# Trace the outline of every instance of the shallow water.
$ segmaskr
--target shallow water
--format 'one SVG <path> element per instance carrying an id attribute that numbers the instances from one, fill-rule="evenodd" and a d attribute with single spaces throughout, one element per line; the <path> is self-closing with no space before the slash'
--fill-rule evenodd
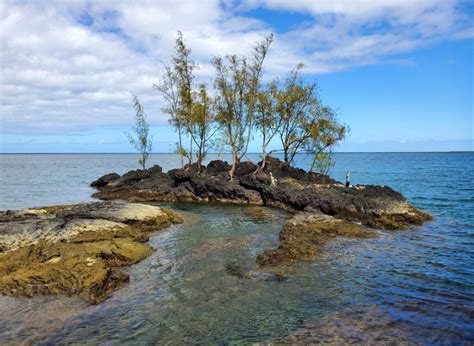
<path id="1" fill-rule="evenodd" d="M 115 344 L 156 343 L 243 343 L 271 341 L 294 342 L 310 339 L 332 342 L 416 342 L 426 344 L 472 344 L 474 340 L 473 322 L 474 318 L 474 188 L 473 181 L 474 153 L 434 154 L 339 154 L 333 175 L 342 180 L 346 169 L 351 169 L 353 182 L 387 184 L 399 189 L 417 206 L 433 214 L 435 220 L 411 231 L 381 232 L 379 239 L 361 240 L 340 239 L 329 245 L 320 260 L 296 265 L 281 273 L 260 272 L 255 265 L 255 256 L 261 250 L 275 245 L 278 233 L 287 214 L 279 210 L 267 209 L 263 216 L 251 208 L 231 206 L 185 204 L 173 207 L 185 212 L 186 223 L 161 232 L 152 237 L 150 244 L 158 250 L 146 260 L 127 269 L 131 276 L 131 283 L 115 292 L 111 299 L 97 306 L 88 306 L 77 298 L 37 297 L 31 299 L 0 297 L 0 339 L 4 344 L 18 341 L 52 343 L 111 343 Z M 62 190 L 76 202 L 81 200 L 81 192 L 75 191 L 75 186 L 86 186 L 77 177 L 89 181 L 97 176 L 83 178 L 77 167 L 70 169 L 69 183 Z M 126 169 L 99 167 L 94 156 L 89 162 L 104 173 L 115 170 L 122 174 Z M 34 205 L 53 204 L 36 198 L 34 193 L 28 203 Z M 24 207 L 18 197 L 24 192 L 17 186 L 16 205 Z M 49 171 L 52 180 L 62 178 Z M 7 189 L 10 201 L 16 200 Z M 305 158 L 300 156 L 300 165 L 304 165 Z"/>

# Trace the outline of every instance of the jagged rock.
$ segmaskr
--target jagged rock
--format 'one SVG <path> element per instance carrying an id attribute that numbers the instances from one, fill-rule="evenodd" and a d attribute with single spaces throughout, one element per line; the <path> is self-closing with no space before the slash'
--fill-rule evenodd
<path id="1" fill-rule="evenodd" d="M 181 216 L 172 211 L 148 205 L 119 202 L 98 202 L 84 204 L 39 208 L 16 211 L 0 212 L 0 242 L 4 250 L 0 255 L 0 293 L 12 296 L 32 296 L 36 294 L 56 294 L 77 295 L 92 303 L 97 303 L 107 298 L 112 291 L 129 280 L 128 275 L 117 267 L 136 263 L 147 257 L 154 250 L 144 242 L 148 240 L 148 232 L 157 231 L 173 224 L 182 222 Z"/>
<path id="2" fill-rule="evenodd" d="M 92 182 L 90 185 L 91 187 L 102 188 L 102 187 L 107 185 L 107 184 L 120 178 L 120 175 L 116 173 L 109 173 Z"/>
<path id="3" fill-rule="evenodd" d="M 261 204 L 263 203 L 259 193 L 253 190 L 246 189 L 237 182 L 230 182 L 227 178 L 220 175 L 211 175 L 206 172 L 196 173 L 182 171 L 172 173 L 175 185 L 179 186 L 188 183 L 189 185 L 188 191 L 192 191 L 196 195 L 196 200 L 228 202 L 248 204 Z M 189 197 L 183 198 L 183 196 L 176 195 L 177 199 L 181 201 L 185 200 Z"/>
<path id="4" fill-rule="evenodd" d="M 230 171 L 231 167 L 227 162 L 220 160 L 212 160 L 207 166 L 207 172 L 211 174 L 222 173 L 227 173 Z"/>
<path id="5" fill-rule="evenodd" d="M 132 201 L 194 201 L 229 202 L 247 204 L 265 204 L 279 207 L 294 211 L 314 210 L 341 219 L 360 222 L 365 225 L 376 228 L 395 229 L 406 228 L 413 224 L 417 225 L 429 220 L 430 216 L 412 207 L 401 194 L 386 186 L 359 186 L 348 188 L 328 177 L 288 166 L 276 158 L 269 157 L 263 172 L 255 173 L 256 165 L 246 161 L 238 165 L 234 180 L 230 181 L 228 173 L 231 165 L 219 160 L 212 161 L 202 172 L 198 172 L 192 166 L 184 169 L 175 169 L 164 174 L 159 166 L 155 166 L 146 171 L 141 170 L 131 171 L 104 186 L 93 196 L 105 200 L 120 199 Z M 276 183 L 272 184 L 271 174 L 276 179 Z"/>
<path id="6" fill-rule="evenodd" d="M 306 182 L 316 183 L 321 184 L 334 184 L 339 183 L 333 179 L 328 176 L 312 172 L 306 172 L 305 170 L 286 165 L 285 163 L 276 158 L 269 156 L 271 157 L 267 157 L 265 166 L 263 171 L 267 173 L 271 173 L 277 178 L 291 178 L 299 181 Z M 262 163 L 260 161 L 259 165 L 260 167 Z"/>
<path id="7" fill-rule="evenodd" d="M 243 176 L 251 174 L 255 172 L 257 168 L 257 165 L 249 161 L 245 161 L 236 165 L 236 168 L 234 174 L 237 176 Z"/>

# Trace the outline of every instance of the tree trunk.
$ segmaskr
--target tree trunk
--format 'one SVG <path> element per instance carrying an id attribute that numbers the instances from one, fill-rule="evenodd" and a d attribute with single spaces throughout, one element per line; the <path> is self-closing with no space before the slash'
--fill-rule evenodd
<path id="1" fill-rule="evenodd" d="M 262 161 L 260 166 L 257 166 L 257 169 L 253 172 L 254 175 L 264 170 L 266 164 L 266 160 L 268 155 L 266 152 L 266 150 L 264 146 L 262 149 Z"/>
<path id="2" fill-rule="evenodd" d="M 234 147 L 233 149 L 232 147 L 232 166 L 230 172 L 229 170 L 230 181 L 233 181 L 234 175 L 234 174 L 238 160 L 238 157 L 237 152 Z"/>
<path id="3" fill-rule="evenodd" d="M 185 168 L 184 167 L 184 159 L 183 154 L 182 139 L 181 128 L 178 128 L 179 142 L 179 152 L 181 164 L 181 169 Z"/>
<path id="4" fill-rule="evenodd" d="M 284 148 L 284 161 L 287 166 L 289 166 L 289 156 L 288 149 L 285 145 Z"/>
<path id="5" fill-rule="evenodd" d="M 191 134 L 190 137 L 190 151 L 188 156 L 189 164 L 190 165 L 192 164 L 193 160 L 193 140 Z"/>

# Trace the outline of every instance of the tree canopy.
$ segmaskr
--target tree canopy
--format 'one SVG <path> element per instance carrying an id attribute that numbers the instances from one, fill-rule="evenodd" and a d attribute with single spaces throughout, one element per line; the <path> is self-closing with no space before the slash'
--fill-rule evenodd
<path id="1" fill-rule="evenodd" d="M 273 34 L 266 35 L 253 46 L 250 54 L 246 55 L 230 54 L 223 57 L 213 57 L 211 61 L 215 71 L 215 77 L 208 83 L 196 82 L 195 72 L 200 68 L 193 59 L 182 33 L 178 31 L 173 54 L 169 62 L 164 64 L 162 78 L 153 86 L 161 95 L 165 105 L 161 110 L 169 116 L 169 121 L 178 134 L 177 152 L 181 157 L 181 164 L 184 165 L 183 158 L 187 158 L 188 165 L 195 163 L 200 171 L 207 153 L 212 149 L 227 148 L 232 155 L 232 165 L 228 176 L 232 180 L 236 167 L 247 153 L 249 143 L 256 135 L 261 139 L 262 161 L 256 173 L 264 168 L 268 155 L 277 152 L 283 153 L 284 162 L 290 166 L 298 153 L 307 153 L 313 157 L 310 169 L 325 174 L 332 164 L 332 154 L 337 143 L 346 137 L 348 130 L 347 126 L 339 122 L 336 112 L 322 102 L 316 82 L 307 82 L 302 75 L 303 65 L 299 64 L 284 77 L 279 77 L 263 83 L 264 64 L 273 41 Z M 134 98 L 137 115 L 144 110 L 139 105 L 138 98 Z M 268 152 L 270 145 L 278 147 Z"/>

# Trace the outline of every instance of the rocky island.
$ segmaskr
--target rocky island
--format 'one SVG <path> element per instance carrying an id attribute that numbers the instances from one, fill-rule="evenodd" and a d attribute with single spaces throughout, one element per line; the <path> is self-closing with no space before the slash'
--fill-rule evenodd
<path id="1" fill-rule="evenodd" d="M 121 176 L 115 173 L 107 174 L 90 184 L 100 190 L 93 196 L 103 200 L 119 199 L 134 202 L 201 202 L 232 203 L 278 207 L 291 212 L 295 215 L 284 224 L 279 236 L 279 246 L 275 249 L 269 249 L 258 255 L 257 262 L 261 267 L 273 267 L 299 260 L 310 260 L 316 258 L 322 246 L 332 238 L 339 236 L 365 238 L 377 237 L 376 229 L 385 229 L 389 230 L 406 229 L 431 219 L 431 216 L 411 206 L 401 194 L 387 186 L 362 185 L 347 187 L 328 176 L 306 171 L 289 166 L 276 158 L 269 157 L 263 170 L 256 169 L 262 164 L 256 165 L 249 161 L 238 164 L 235 170 L 233 180 L 229 178 L 230 165 L 226 162 L 219 160 L 212 161 L 201 169 L 196 165 L 189 165 L 182 169 L 175 169 L 165 173 L 160 166 L 156 165 L 147 170 L 139 170 L 131 171 Z"/>

